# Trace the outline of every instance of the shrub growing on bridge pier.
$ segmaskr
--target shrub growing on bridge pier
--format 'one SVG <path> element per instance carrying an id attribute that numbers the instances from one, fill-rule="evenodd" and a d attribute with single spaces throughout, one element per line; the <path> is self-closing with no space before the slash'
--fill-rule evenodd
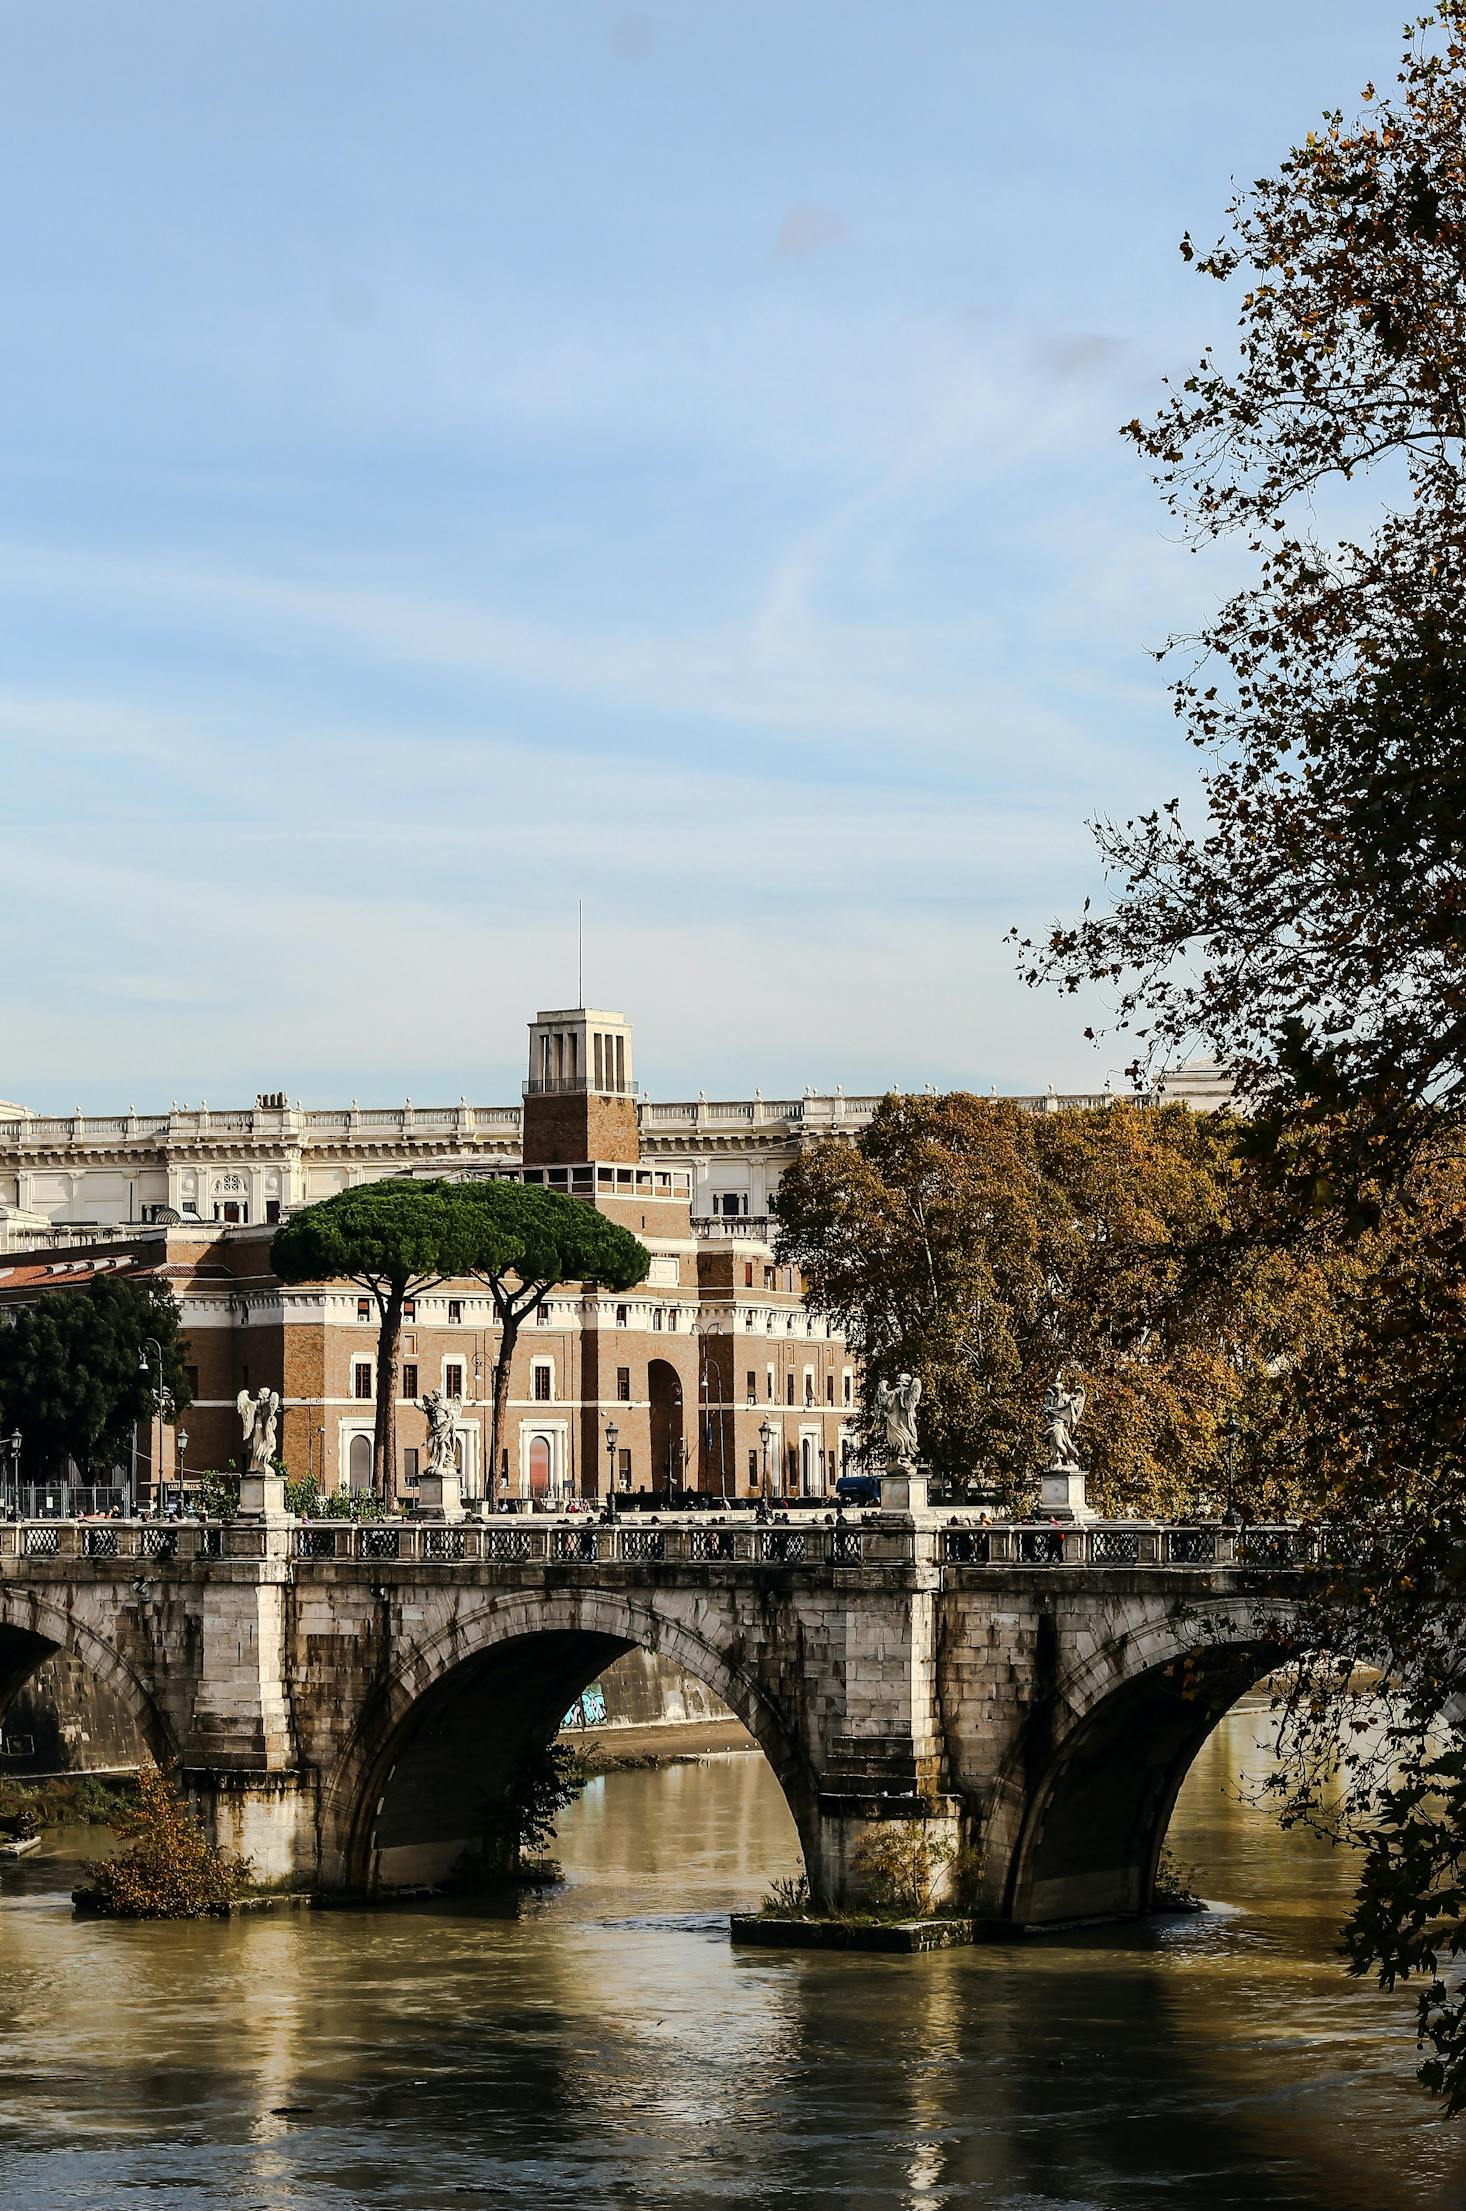
<path id="1" fill-rule="evenodd" d="M 185 1919 L 224 1914 L 247 1886 L 250 1862 L 228 1855 L 206 1839 L 192 1811 L 178 1795 L 171 1777 L 152 1765 L 145 1765 L 138 1774 L 136 1802 L 118 1817 L 118 1832 L 127 1847 L 97 1867 L 94 1884 L 97 1903 L 110 1916 L 146 1919 Z"/>

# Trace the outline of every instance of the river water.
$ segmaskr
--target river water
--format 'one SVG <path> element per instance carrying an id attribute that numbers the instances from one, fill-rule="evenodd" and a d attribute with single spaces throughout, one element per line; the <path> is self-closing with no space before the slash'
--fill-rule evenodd
<path id="1" fill-rule="evenodd" d="M 605 2207 L 984 2207 L 984 2211 L 1283 2211 L 1460 2211 L 1466 2204 L 1466 2141 L 1414 2088 L 1410 2005 L 1346 1980 L 1330 1950 L 1349 1880 L 1342 1857 L 1278 1829 L 1239 1797 L 1235 1775 L 1262 1771 L 1262 1715 L 1237 1712 L 1218 1731 L 1187 1782 L 1171 1837 L 1219 1908 L 1199 1918 L 910 1960 L 730 1950 L 725 1917 L 797 1861 L 792 1825 L 764 1761 L 752 1754 L 598 1779 L 561 1825 L 565 1887 L 510 1914 L 427 1904 L 376 1912 L 276 1913 L 199 1927 L 77 1923 L 67 1899 L 80 1857 L 106 1840 L 73 1833 L 0 1875 L 0 2205 L 7 2211 L 109 2211 L 126 2206 L 315 2211 Z"/>

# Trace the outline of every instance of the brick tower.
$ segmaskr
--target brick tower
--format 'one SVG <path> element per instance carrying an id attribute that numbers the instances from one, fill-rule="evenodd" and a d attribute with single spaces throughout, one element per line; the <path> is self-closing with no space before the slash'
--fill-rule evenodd
<path id="1" fill-rule="evenodd" d="M 540 1011 L 530 1024 L 529 1069 L 524 1088 L 522 1155 L 526 1166 L 638 1161 L 640 1155 L 636 1087 L 633 1077 L 631 1026 L 623 1014 L 594 1008 Z"/>

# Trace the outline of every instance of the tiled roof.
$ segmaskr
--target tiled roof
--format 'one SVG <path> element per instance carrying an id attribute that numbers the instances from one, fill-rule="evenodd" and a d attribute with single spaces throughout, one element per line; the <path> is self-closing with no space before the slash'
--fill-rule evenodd
<path id="1" fill-rule="evenodd" d="M 28 1260 L 18 1265 L 0 1264 L 0 1299 L 15 1293 L 85 1286 L 109 1274 L 151 1272 L 135 1253 L 98 1255 L 84 1258 L 62 1258 L 44 1262 Z"/>

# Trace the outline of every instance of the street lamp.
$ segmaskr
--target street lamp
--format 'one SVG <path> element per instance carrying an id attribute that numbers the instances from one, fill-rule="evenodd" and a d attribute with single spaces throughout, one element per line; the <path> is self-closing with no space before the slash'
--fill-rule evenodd
<path id="1" fill-rule="evenodd" d="M 605 1428 L 605 1442 L 608 1464 L 607 1495 L 607 1512 L 610 1519 L 614 1520 L 616 1516 L 615 1483 L 615 1456 L 618 1432 L 615 1422 L 608 1418 Z"/>
<path id="2" fill-rule="evenodd" d="M 172 1408 L 171 1396 L 163 1382 L 163 1352 L 157 1338 L 146 1337 L 140 1350 L 138 1371 L 152 1381 L 152 1368 L 148 1356 L 149 1349 L 157 1356 L 157 1380 L 153 1387 L 155 1402 L 154 1411 L 149 1420 L 150 1436 L 150 1456 L 152 1445 L 151 1432 L 153 1417 L 157 1420 L 158 1428 L 154 1483 L 154 1512 L 160 1512 L 162 1507 L 162 1427 L 166 1415 Z"/>
<path id="3" fill-rule="evenodd" d="M 178 1500 L 181 1511 L 183 1505 L 186 1482 L 186 1452 L 189 1439 L 187 1429 L 181 1426 L 176 1431 L 176 1449 L 179 1496 Z"/>
<path id="4" fill-rule="evenodd" d="M 19 1466 L 23 1440 L 21 1432 L 17 1428 L 8 1439 L 8 1443 L 11 1465 L 11 1493 L 10 1504 L 13 1517 L 19 1520 Z"/>
<path id="5" fill-rule="evenodd" d="M 770 1493 L 770 1450 L 776 1431 L 766 1417 L 758 1430 L 762 1449 L 763 1488 L 766 1499 Z"/>

